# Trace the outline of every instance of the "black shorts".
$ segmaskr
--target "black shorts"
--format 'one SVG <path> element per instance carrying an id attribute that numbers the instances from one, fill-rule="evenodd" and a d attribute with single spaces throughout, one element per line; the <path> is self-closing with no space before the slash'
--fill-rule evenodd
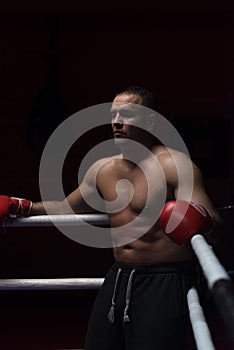
<path id="1" fill-rule="evenodd" d="M 98 295 L 90 318 L 85 346 L 85 350 L 178 350 L 182 350 L 186 348 L 186 331 L 188 320 L 187 293 L 195 278 L 195 263 L 190 262 L 180 262 L 157 265 L 135 265 L 116 262 L 110 270 Z"/>

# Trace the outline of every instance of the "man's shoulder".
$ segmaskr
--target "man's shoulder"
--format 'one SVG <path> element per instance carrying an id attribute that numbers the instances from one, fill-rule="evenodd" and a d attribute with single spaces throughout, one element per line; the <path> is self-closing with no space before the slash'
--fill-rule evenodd
<path id="1" fill-rule="evenodd" d="M 113 170 L 116 165 L 116 161 L 121 160 L 121 157 L 117 155 L 118 156 L 112 156 L 103 158 L 96 160 L 90 167 L 86 166 L 89 168 L 85 171 L 85 175 L 84 178 L 85 182 L 90 184 L 92 185 L 96 185 L 96 181 L 100 181 L 103 182 L 103 180 L 109 177 L 113 174 Z"/>
<path id="2" fill-rule="evenodd" d="M 185 171 L 187 169 L 191 169 L 192 172 L 193 170 L 195 165 L 192 161 L 189 155 L 174 149 L 169 148 L 165 147 L 162 147 L 155 155 L 166 177 L 170 178 L 174 176 L 179 172 L 177 171 Z"/>
<path id="3" fill-rule="evenodd" d="M 159 147 L 155 149 L 154 154 L 158 160 L 158 161 L 163 163 L 166 162 L 175 162 L 181 160 L 187 160 L 191 161 L 189 155 L 174 149 L 166 147 L 167 146 L 159 146 Z"/>
<path id="4" fill-rule="evenodd" d="M 96 161 L 93 166 L 96 168 L 99 168 L 101 170 L 110 170 L 117 166 L 122 160 L 122 155 L 120 154 L 121 155 L 116 155 L 108 157 L 102 158 Z"/>

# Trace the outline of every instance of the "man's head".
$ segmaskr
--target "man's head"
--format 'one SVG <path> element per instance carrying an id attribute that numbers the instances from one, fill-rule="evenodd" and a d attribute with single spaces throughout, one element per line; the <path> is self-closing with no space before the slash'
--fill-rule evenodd
<path id="1" fill-rule="evenodd" d="M 123 89 L 123 90 L 116 94 L 116 96 L 119 96 L 127 94 L 128 95 L 135 95 L 137 98 L 138 96 L 138 102 L 134 102 L 149 108 L 153 110 L 156 110 L 157 106 L 157 103 L 155 95 L 151 92 L 145 89 L 134 85 L 129 87 Z"/>
<path id="2" fill-rule="evenodd" d="M 112 120 L 112 126 L 116 143 L 119 146 L 127 146 L 128 143 L 126 143 L 128 139 L 134 140 L 141 143 L 150 143 L 152 137 L 145 131 L 151 131 L 154 126 L 155 122 L 155 117 L 154 110 L 156 106 L 156 100 L 154 95 L 150 92 L 146 90 L 136 86 L 132 86 L 125 89 L 118 93 L 113 101 L 111 110 Z"/>

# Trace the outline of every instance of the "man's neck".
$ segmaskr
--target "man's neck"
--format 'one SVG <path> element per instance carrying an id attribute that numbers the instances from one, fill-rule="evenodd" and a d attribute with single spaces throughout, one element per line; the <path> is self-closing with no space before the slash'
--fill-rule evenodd
<path id="1" fill-rule="evenodd" d="M 147 145 L 137 144 L 136 143 L 136 147 L 132 147 L 132 145 L 130 145 L 127 148 L 125 144 L 123 147 L 120 147 L 123 159 L 129 160 L 137 164 L 147 161 L 153 158 L 154 158 L 154 154 L 153 150 L 157 145 L 152 143 Z"/>

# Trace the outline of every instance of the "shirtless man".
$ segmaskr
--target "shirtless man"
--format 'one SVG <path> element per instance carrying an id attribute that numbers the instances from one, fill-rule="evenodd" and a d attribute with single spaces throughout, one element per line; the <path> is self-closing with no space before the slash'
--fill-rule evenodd
<path id="1" fill-rule="evenodd" d="M 115 262 L 108 274 L 96 300 L 91 317 L 85 346 L 85 350 L 158 350 L 185 349 L 185 333 L 188 314 L 186 298 L 187 292 L 193 282 L 195 269 L 194 258 L 189 242 L 189 237 L 197 232 L 207 233 L 212 230 L 214 224 L 219 221 L 219 217 L 204 188 L 201 173 L 187 156 L 176 150 L 168 149 L 142 128 L 149 130 L 157 126 L 157 117 L 151 113 L 144 115 L 135 106 L 145 106 L 154 110 L 155 106 L 154 96 L 146 90 L 136 87 L 130 87 L 116 96 L 111 107 L 112 125 L 115 141 L 121 151 L 120 155 L 97 161 L 87 172 L 81 185 L 62 202 L 47 202 L 47 214 L 67 214 L 66 200 L 75 213 L 94 212 L 85 199 L 92 199 L 93 194 L 97 189 L 105 201 L 113 203 L 117 200 L 117 209 L 109 214 L 111 227 L 119 229 L 113 235 L 113 247 Z M 46 213 L 43 203 L 32 203 L 26 200 L 20 201 L 20 208 L 16 198 L 0 196 L 0 218 L 13 213 L 24 215 L 37 215 Z M 177 227 L 167 234 L 167 224 L 173 210 L 173 214 L 176 218 L 184 210 L 184 217 Z M 188 199 L 187 175 L 189 167 L 192 167 L 193 181 L 191 194 Z M 129 189 L 128 184 L 123 183 L 117 194 L 116 184 L 123 179 L 128 180 L 133 185 L 133 193 Z M 164 192 L 166 205 L 163 209 L 157 205 L 158 198 L 162 198 Z M 137 153 L 132 140 L 142 145 L 146 148 Z M 145 207 L 147 212 L 134 225 L 134 220 L 139 217 Z M 183 181 L 179 183 L 178 177 L 178 165 Z M 128 225 L 128 232 L 120 229 L 124 225 Z M 95 179 L 96 167 L 100 168 Z M 128 199 L 127 206 L 121 205 Z M 148 224 L 154 217 L 153 224 Z"/>

